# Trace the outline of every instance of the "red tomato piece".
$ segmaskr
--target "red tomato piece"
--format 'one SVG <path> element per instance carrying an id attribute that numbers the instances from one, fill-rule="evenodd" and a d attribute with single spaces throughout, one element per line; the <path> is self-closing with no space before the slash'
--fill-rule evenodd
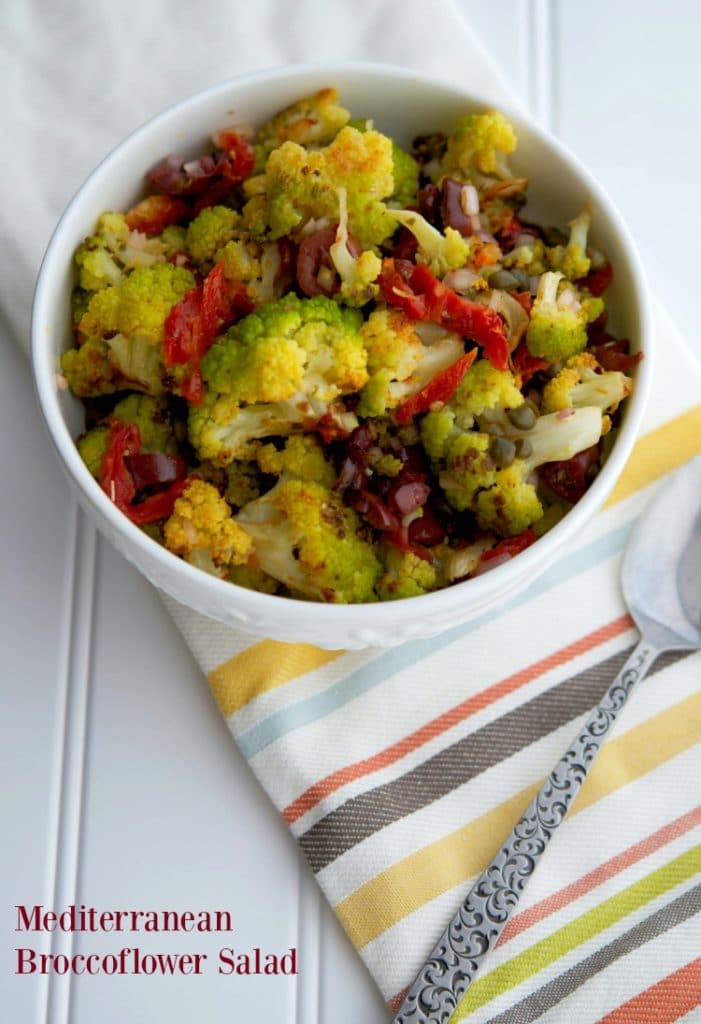
<path id="1" fill-rule="evenodd" d="M 591 294 L 596 297 L 600 297 L 612 283 L 613 277 L 613 268 L 611 264 L 607 262 L 601 269 L 591 272 L 583 278 L 579 279 L 577 283 L 588 289 Z"/>
<path id="2" fill-rule="evenodd" d="M 421 389 L 397 407 L 394 414 L 397 422 L 403 425 L 410 423 L 415 416 L 428 411 L 434 403 L 440 402 L 445 403 L 452 397 L 476 357 L 477 349 L 473 348 L 449 367 L 439 373 Z"/>
<path id="3" fill-rule="evenodd" d="M 166 518 L 171 514 L 173 505 L 186 483 L 184 478 L 185 466 L 183 460 L 173 459 L 183 478 L 174 480 L 166 489 L 150 496 L 140 503 L 133 503 L 138 488 L 130 469 L 130 461 L 139 457 L 141 438 L 138 426 L 113 419 L 110 423 L 110 430 L 107 449 L 102 461 L 101 486 L 110 499 L 130 520 L 140 526 Z M 167 460 L 172 457 L 163 455 Z"/>
<path id="4" fill-rule="evenodd" d="M 484 349 L 484 354 L 497 369 L 508 368 L 509 348 L 502 321 L 496 311 L 464 298 L 438 280 L 424 264 L 414 265 L 406 261 L 389 259 L 384 261 L 380 282 L 381 293 L 388 303 L 401 309 L 414 319 L 431 321 L 474 341 Z"/>
<path id="5" fill-rule="evenodd" d="M 246 179 L 252 173 L 256 160 L 255 153 L 250 143 L 242 136 L 236 132 L 224 130 L 218 133 L 215 139 L 215 144 L 223 150 L 229 159 L 224 172 L 225 176 L 233 183 L 239 183 Z"/>
<path id="6" fill-rule="evenodd" d="M 126 223 L 131 230 L 136 230 L 150 235 L 159 234 L 167 227 L 182 222 L 188 215 L 188 205 L 181 200 L 169 195 L 153 195 L 142 200 L 129 210 L 125 216 Z"/>
<path id="7" fill-rule="evenodd" d="M 225 275 L 223 264 L 216 264 L 203 283 L 190 290 L 171 310 L 165 322 L 164 359 L 166 366 L 182 365 L 187 367 L 180 384 L 180 389 L 184 397 L 194 404 L 200 404 L 203 396 L 203 386 L 200 368 L 200 362 L 222 329 L 253 309 L 243 284 L 229 282 Z"/>
<path id="8" fill-rule="evenodd" d="M 504 539 L 482 555 L 481 560 L 483 562 L 505 555 L 512 557 L 524 550 L 536 541 L 536 535 L 530 528 L 514 537 Z"/>
<path id="9" fill-rule="evenodd" d="M 518 346 L 512 356 L 512 360 L 515 371 L 521 376 L 522 386 L 525 386 L 536 373 L 547 368 L 549 364 L 547 360 L 531 355 L 525 343 L 521 342 Z"/>

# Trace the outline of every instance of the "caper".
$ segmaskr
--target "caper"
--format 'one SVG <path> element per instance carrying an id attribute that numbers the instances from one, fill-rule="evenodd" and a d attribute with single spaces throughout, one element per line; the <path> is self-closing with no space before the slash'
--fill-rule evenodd
<path id="1" fill-rule="evenodd" d="M 516 279 L 518 288 L 524 291 L 530 291 L 530 276 L 526 271 L 521 268 L 514 268 L 510 271 Z"/>
<path id="2" fill-rule="evenodd" d="M 491 442 L 489 448 L 490 455 L 493 461 L 498 468 L 503 468 L 512 464 L 516 456 L 516 445 L 509 439 L 502 437 L 496 437 Z"/>
<path id="3" fill-rule="evenodd" d="M 502 269 L 490 275 L 489 280 L 490 287 L 501 289 L 509 291 L 518 287 L 518 281 L 515 275 L 509 271 Z"/>
<path id="4" fill-rule="evenodd" d="M 515 443 L 516 453 L 516 457 L 524 459 L 530 457 L 533 452 L 533 447 L 530 441 L 526 438 L 521 438 Z"/>
<path id="5" fill-rule="evenodd" d="M 537 416 L 529 403 L 525 402 L 522 405 L 508 411 L 507 415 L 510 421 L 516 429 L 526 430 L 530 430 L 535 424 Z"/>

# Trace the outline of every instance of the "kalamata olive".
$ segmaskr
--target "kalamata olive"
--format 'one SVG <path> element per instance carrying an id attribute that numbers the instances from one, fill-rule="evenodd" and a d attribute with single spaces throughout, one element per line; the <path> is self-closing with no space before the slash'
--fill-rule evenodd
<path id="1" fill-rule="evenodd" d="M 531 456 L 533 452 L 533 447 L 530 441 L 526 438 L 522 438 L 517 440 L 515 445 L 516 449 L 516 456 L 519 458 L 525 459 Z"/>
<path id="2" fill-rule="evenodd" d="M 516 429 L 527 430 L 532 429 L 536 422 L 536 415 L 529 403 L 524 402 L 521 406 L 508 410 L 507 415 L 510 421 Z"/>
<path id="3" fill-rule="evenodd" d="M 517 289 L 519 286 L 518 278 L 511 271 L 502 269 L 490 275 L 489 280 L 490 287 L 510 291 Z"/>
<path id="4" fill-rule="evenodd" d="M 334 226 L 316 231 L 306 236 L 300 244 L 297 255 L 296 266 L 297 279 L 301 289 L 309 297 L 322 294 L 330 297 L 340 286 L 329 252 L 331 245 L 335 242 L 336 232 Z M 324 282 L 320 275 L 322 268 L 332 275 L 329 282 Z"/>
<path id="5" fill-rule="evenodd" d="M 512 464 L 516 456 L 516 445 L 509 439 L 502 437 L 496 437 L 491 442 L 489 448 L 489 453 L 497 468 L 504 468 Z"/>
<path id="6" fill-rule="evenodd" d="M 463 206 L 462 197 L 464 185 L 454 179 L 446 178 L 443 184 L 441 212 L 444 225 L 451 227 L 467 238 L 474 233 L 473 219 L 467 214 Z"/>

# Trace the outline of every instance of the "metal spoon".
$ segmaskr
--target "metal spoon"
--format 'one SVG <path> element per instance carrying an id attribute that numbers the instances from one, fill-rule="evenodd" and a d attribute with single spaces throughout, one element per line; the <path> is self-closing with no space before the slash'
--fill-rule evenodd
<path id="1" fill-rule="evenodd" d="M 557 827 L 562 823 L 592 764 L 634 688 L 660 653 L 670 650 L 701 649 L 701 456 L 696 457 L 667 479 L 630 536 L 622 568 L 623 595 L 642 637 L 602 700 L 581 729 L 487 869 L 479 877 L 414 982 L 394 1020 L 394 1024 L 442 1024 L 448 1020 L 500 936 Z"/>

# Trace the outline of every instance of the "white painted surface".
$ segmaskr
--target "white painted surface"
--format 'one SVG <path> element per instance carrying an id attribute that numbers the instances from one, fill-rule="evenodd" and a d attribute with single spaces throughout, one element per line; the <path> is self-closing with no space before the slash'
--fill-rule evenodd
<path id="1" fill-rule="evenodd" d="M 3 652 L 0 764 L 3 780 L 1 901 L 7 950 L 15 946 L 13 904 L 42 902 L 50 906 L 82 901 L 100 907 L 231 908 L 237 929 L 231 940 L 138 941 L 144 950 L 195 949 L 215 958 L 219 945 L 279 949 L 299 945 L 299 978 L 237 981 L 210 972 L 202 978 L 54 981 L 12 977 L 7 955 L 0 973 L 0 1018 L 14 1024 L 138 1024 L 275 1020 L 277 1024 L 379 1024 L 387 1018 L 370 980 L 309 876 L 293 841 L 237 753 L 181 638 L 147 583 L 99 539 L 74 507 L 37 416 L 27 368 L 8 340 L 0 355 L 0 435 L 4 501 L 0 502 L 3 613 L 0 631 Z M 701 33 L 701 7 L 690 0 L 559 0 L 503 0 L 498 4 L 458 0 L 524 102 L 593 169 L 620 207 L 637 237 L 654 287 L 700 355 L 694 270 L 697 260 L 696 170 L 701 154 L 701 79 L 695 43 Z M 74 951 L 119 949 L 134 938 L 76 938 Z M 65 952 L 65 939 L 52 947 Z"/>

